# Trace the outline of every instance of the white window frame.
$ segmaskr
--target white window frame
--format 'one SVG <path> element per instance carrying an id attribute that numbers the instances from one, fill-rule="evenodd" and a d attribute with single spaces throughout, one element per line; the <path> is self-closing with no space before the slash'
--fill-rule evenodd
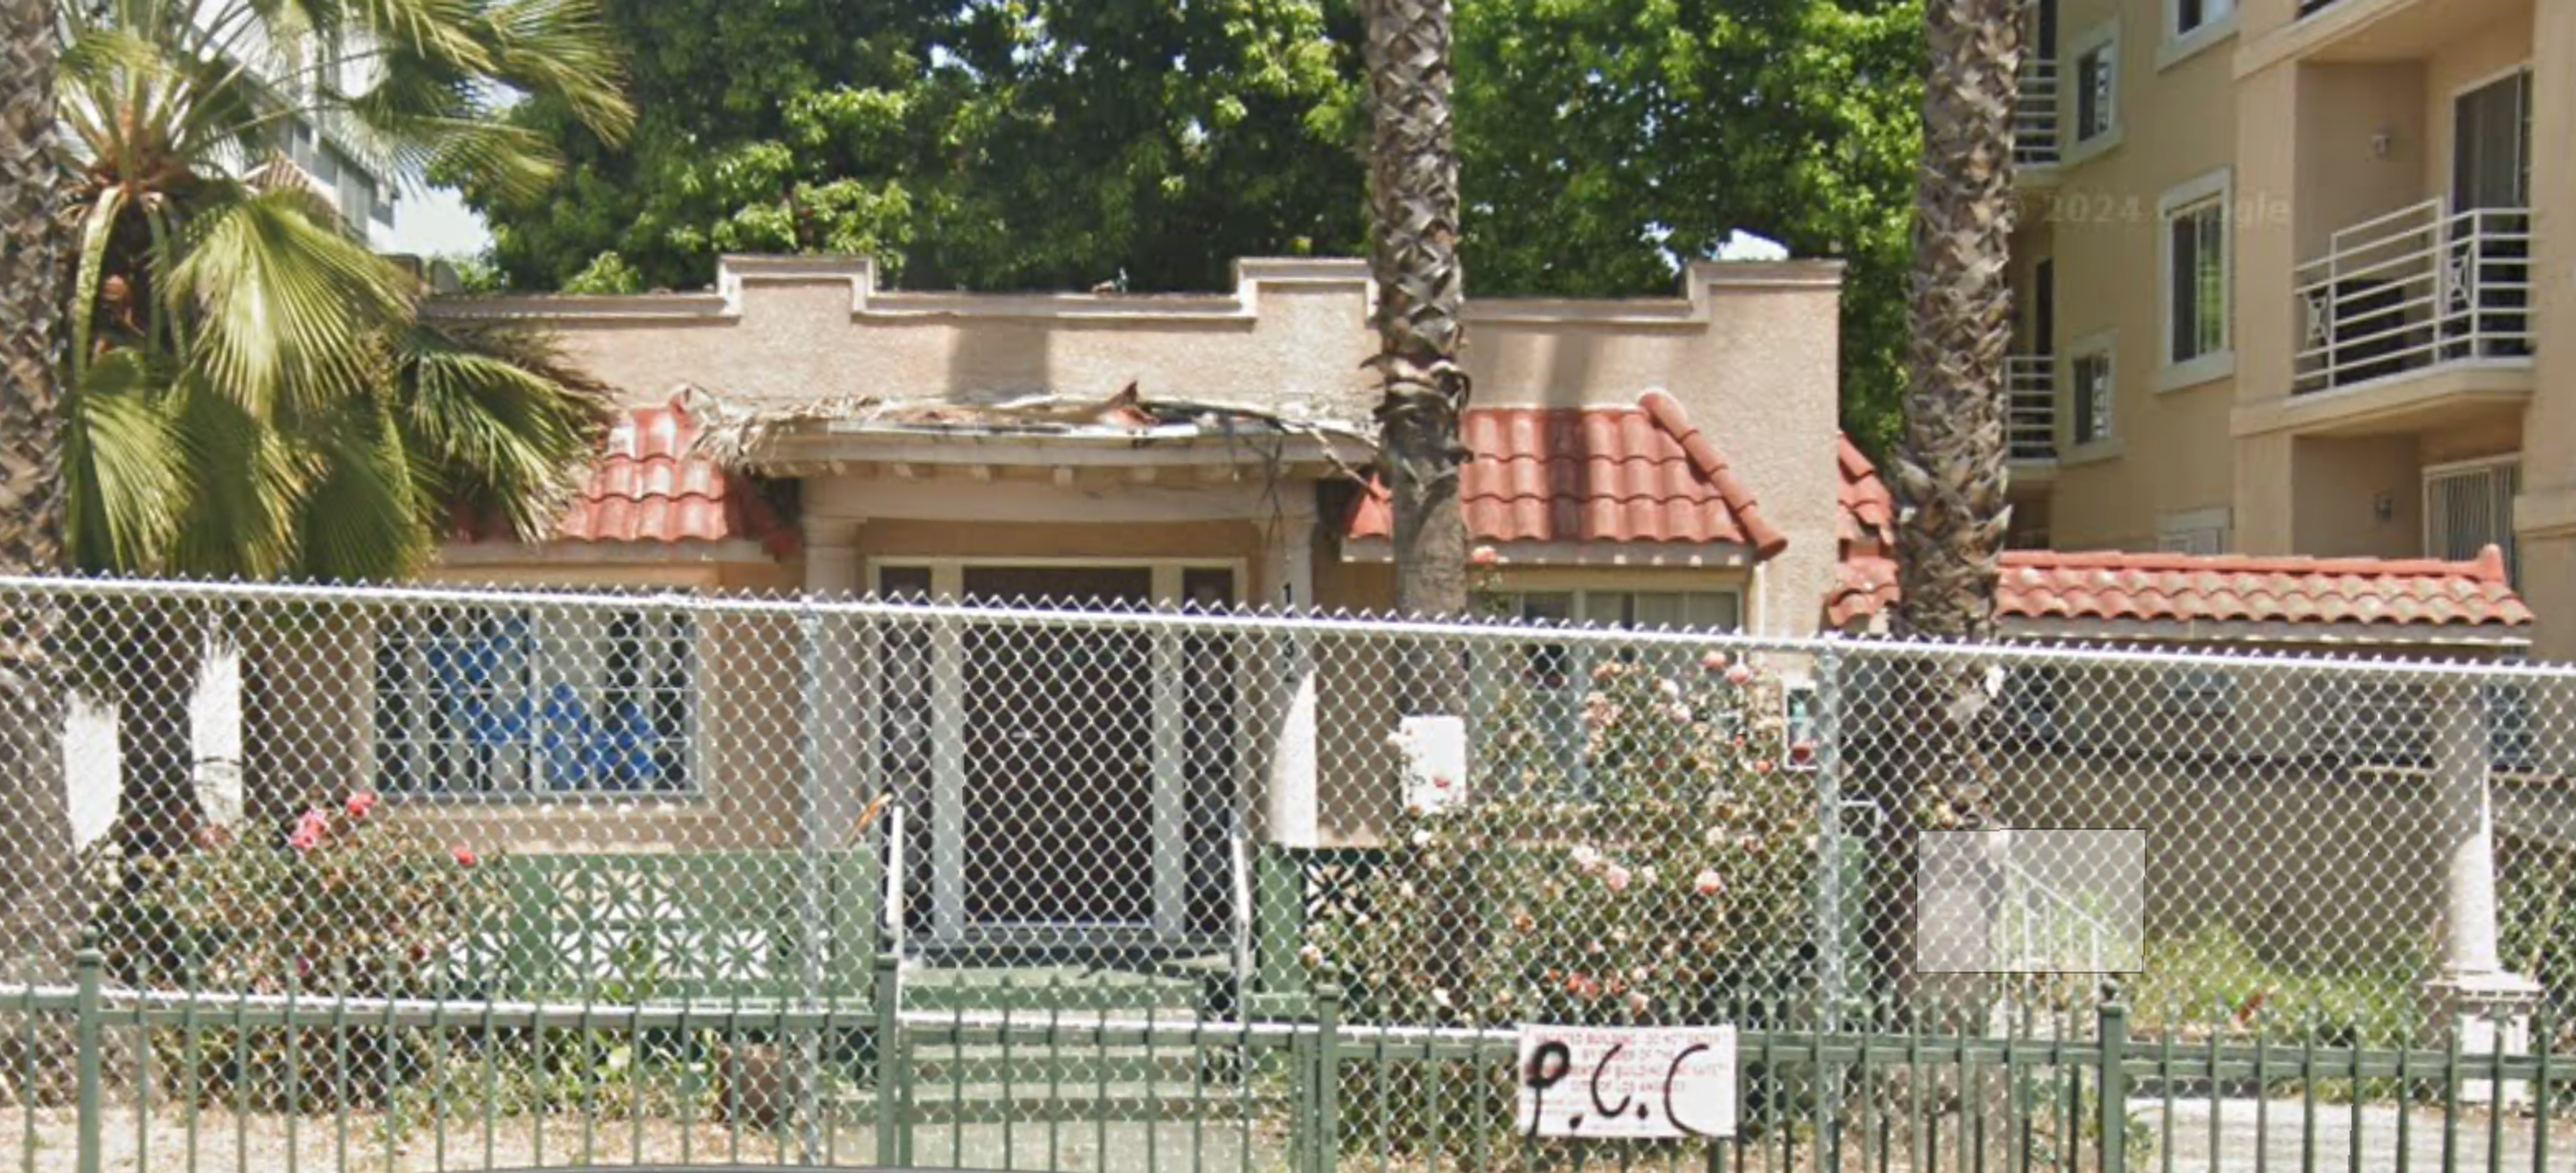
<path id="1" fill-rule="evenodd" d="M 968 747 L 966 741 L 964 623 L 942 622 L 931 633 L 932 938 L 946 944 L 962 941 L 970 931 L 966 910 L 964 813 Z M 1154 689 L 1149 701 L 1153 752 L 1150 903 L 1150 931 L 1159 938 L 1178 939 L 1187 934 L 1186 754 L 1182 729 L 1180 638 L 1168 629 L 1154 630 Z M 1179 606 L 1187 570 L 1223 570 L 1230 573 L 1235 604 L 1248 599 L 1249 565 L 1242 558 L 1026 557 L 1007 556 L 939 557 L 881 556 L 869 558 L 862 574 L 873 592 L 882 593 L 883 573 L 890 569 L 927 569 L 932 600 L 963 600 L 965 571 L 971 567 L 1147 568 L 1151 573 L 1150 602 L 1157 606 Z M 1238 713 L 1237 732 L 1255 727 L 1250 716 Z M 1237 788 L 1249 786 L 1238 765 Z M 901 907 L 890 895 L 889 907 Z"/>
<path id="2" fill-rule="evenodd" d="M 406 612 L 381 618 L 372 633 L 369 681 L 370 783 L 388 798 L 405 803 L 466 803 L 591 802 L 622 799 L 671 802 L 707 794 L 708 751 L 704 711 L 709 692 L 705 678 L 704 629 L 693 612 L 650 607 L 565 610 L 529 607 L 461 610 L 454 613 Z M 619 617 L 633 615 L 657 622 L 682 624 L 686 654 L 682 784 L 670 787 L 628 789 L 610 786 L 554 787 L 546 776 L 544 752 L 534 745 L 513 749 L 522 762 L 514 785 L 495 785 L 491 779 L 472 789 L 441 789 L 401 784 L 389 775 L 397 755 L 427 753 L 440 744 L 417 730 L 396 744 L 379 737 L 379 713 L 385 701 L 377 668 L 384 640 L 397 622 L 409 644 L 409 673 L 424 674 L 425 625 L 435 616 L 454 622 L 484 619 L 505 611 L 516 613 L 538 627 L 541 642 L 564 638 L 543 634 L 544 626 L 574 619 L 598 622 L 598 633 L 578 637 L 600 648 L 587 673 L 601 679 L 607 671 L 606 628 Z M 540 643 L 529 670 L 533 679 L 524 686 L 532 703 L 542 703 L 542 692 L 566 680 L 562 644 Z M 586 686 L 594 695 L 605 690 L 605 680 L 595 678 Z M 409 722 L 417 727 L 430 719 L 415 713 Z M 413 699 L 424 696 L 416 685 Z"/>
<path id="3" fill-rule="evenodd" d="M 2119 24 L 2116 20 L 2093 26 L 2066 43 L 2061 70 L 2064 90 L 2065 164 L 2070 166 L 2100 155 L 2119 145 L 2123 130 L 2121 90 L 2124 81 Z M 2083 59 L 2098 52 L 2111 72 L 2105 126 L 2089 134 L 2081 118 L 2082 96 L 2086 88 L 2082 67 Z"/>
<path id="4" fill-rule="evenodd" d="M 2232 376 L 2236 362 L 2233 346 L 2234 262 L 2238 225 L 2233 215 L 2232 168 L 2221 168 L 2167 190 L 2159 199 L 2157 223 L 2157 283 L 2159 310 L 2158 350 L 2160 361 L 2157 384 L 2159 392 L 2180 390 Z M 2179 290 L 2174 283 L 2174 230 L 2181 215 L 2215 211 L 2220 224 L 2221 303 L 2218 307 L 2219 342 L 2215 349 L 2185 359 L 2176 354 L 2174 334 Z"/>
<path id="5" fill-rule="evenodd" d="M 2066 449 L 2074 458 L 2113 451 L 2119 439 L 2117 400 L 2119 383 L 2116 338 L 2111 332 L 2104 332 L 2080 338 L 2067 348 L 2061 361 L 2065 364 L 2063 385 L 2067 388 L 2065 410 L 2068 432 Z M 2094 413 L 2101 426 L 2098 435 L 2088 437 L 2077 431 L 2081 417 L 2076 408 L 2077 396 L 2090 393 L 2076 378 L 2080 362 L 2097 358 L 2102 362 L 2108 378 L 2108 392 L 2101 410 Z"/>
<path id="6" fill-rule="evenodd" d="M 2184 0 L 2163 0 L 2163 38 L 2157 57 L 2158 70 L 2167 69 L 2234 35 L 2238 29 L 2241 9 L 2245 0 L 2198 0 L 2204 11 L 2203 21 L 2190 28 L 2183 28 L 2182 21 Z M 2223 5 L 2227 10 L 2213 17 L 2208 15 L 2208 9 Z"/>

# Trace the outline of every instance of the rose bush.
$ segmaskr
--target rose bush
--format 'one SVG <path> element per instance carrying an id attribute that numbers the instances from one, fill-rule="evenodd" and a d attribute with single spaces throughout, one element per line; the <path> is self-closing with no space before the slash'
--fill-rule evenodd
<path id="1" fill-rule="evenodd" d="M 455 976 L 460 957 L 473 935 L 496 931 L 500 894 L 464 853 L 423 838 L 378 814 L 378 796 L 362 791 L 335 802 L 311 803 L 280 833 L 217 831 L 206 836 L 196 849 L 158 864 L 167 872 L 139 890 L 137 911 L 150 920 L 159 939 L 120 959 L 129 980 L 163 988 L 280 994 L 288 989 L 369 997 L 436 993 L 439 983 Z"/>
<path id="2" fill-rule="evenodd" d="M 1408 1024 L 1739 1022 L 1774 1012 L 1747 1008 L 1811 986 L 1805 967 L 1813 954 L 1814 788 L 1803 766 L 1813 749 L 1789 740 L 1779 679 L 1720 650 L 1675 665 L 1611 659 L 1586 667 L 1561 656 L 1539 657 L 1481 698 L 1468 801 L 1437 811 L 1406 810 L 1391 829 L 1379 868 L 1349 905 L 1309 926 L 1308 965 L 1345 985 L 1355 1019 Z"/>

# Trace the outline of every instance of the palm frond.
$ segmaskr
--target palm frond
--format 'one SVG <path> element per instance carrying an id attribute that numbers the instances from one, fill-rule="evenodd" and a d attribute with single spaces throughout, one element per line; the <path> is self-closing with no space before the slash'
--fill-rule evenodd
<path id="1" fill-rule="evenodd" d="M 157 372 L 143 352 L 119 347 L 86 364 L 68 398 L 64 432 L 63 474 L 67 483 L 65 518 L 67 548 L 75 568 L 96 572 L 153 573 L 166 568 L 188 501 L 185 475 L 190 457 L 170 405 L 165 371 Z"/>
<path id="2" fill-rule="evenodd" d="M 187 450 L 182 468 L 188 501 L 170 559 L 173 568 L 194 575 L 214 577 L 273 578 L 289 565 L 294 551 L 293 511 L 310 495 L 317 471 L 310 460 L 299 460 L 294 445 L 266 420 L 254 415 L 231 396 L 209 386 L 200 373 L 180 370 L 171 409 Z"/>
<path id="3" fill-rule="evenodd" d="M 310 491 L 294 514 L 295 554 L 291 570 L 298 577 L 330 581 L 389 581 L 415 574 L 441 535 L 436 528 L 437 502 L 425 492 L 396 427 L 377 403 L 342 402 L 301 430 L 317 466 Z"/>
<path id="4" fill-rule="evenodd" d="M 541 193 L 559 172 L 562 157 L 544 135 L 506 122 L 471 98 L 464 83 L 390 70 L 374 87 L 346 97 L 347 126 L 368 153 L 387 162 L 392 172 L 412 179 L 432 174 L 458 177 L 524 198 Z"/>
<path id="5" fill-rule="evenodd" d="M 493 330 L 451 330 L 426 325 L 411 334 L 403 367 L 398 420 L 427 477 L 435 479 L 441 500 L 505 518 L 520 541 L 538 541 L 547 535 L 586 475 L 610 411 L 608 390 L 569 369 L 542 340 L 525 334 Z"/>
<path id="6" fill-rule="evenodd" d="M 557 96 L 589 130 L 611 144 L 622 141 L 634 123 L 635 110 L 625 96 L 626 71 L 604 12 L 597 0 L 508 0 L 493 7 L 487 15 L 498 47 L 496 78 L 521 90 Z"/>
<path id="7" fill-rule="evenodd" d="M 307 191 L 274 189 L 254 192 L 202 213 L 190 225 L 162 285 L 171 307 L 198 323 L 188 361 L 216 389 L 258 414 L 270 413 L 281 399 L 293 399 L 309 410 L 333 398 L 368 395 L 377 385 L 382 342 L 410 322 L 416 293 L 404 273 L 337 230 Z"/>

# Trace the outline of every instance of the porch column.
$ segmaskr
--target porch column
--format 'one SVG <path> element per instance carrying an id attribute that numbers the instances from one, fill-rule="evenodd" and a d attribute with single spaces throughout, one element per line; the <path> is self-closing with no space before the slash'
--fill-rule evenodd
<path id="1" fill-rule="evenodd" d="M 1315 646 L 1310 633 L 1284 632 L 1261 648 L 1262 692 L 1257 694 L 1270 722 L 1258 842 L 1244 845 L 1252 854 L 1252 870 L 1237 891 L 1238 942 L 1258 956 L 1238 956 L 1238 972 L 1258 967 L 1259 987 L 1266 995 L 1285 996 L 1302 987 L 1304 974 L 1296 955 L 1304 941 L 1304 853 L 1320 845 L 1317 786 L 1318 697 Z M 1268 603 L 1281 615 L 1304 616 L 1314 614 L 1313 515 L 1294 515 L 1281 519 L 1265 560 L 1264 575 Z"/>
<path id="2" fill-rule="evenodd" d="M 880 886 L 874 840 L 858 831 L 855 823 L 873 788 L 870 779 L 873 707 L 865 702 L 864 689 L 873 676 L 873 662 L 862 645 L 860 628 L 846 615 L 809 611 L 798 618 L 799 724 L 804 728 L 805 761 L 801 849 L 806 858 L 805 931 L 811 985 L 839 989 L 856 988 L 873 956 L 875 910 L 867 899 L 834 898 L 834 893 L 874 893 Z M 845 598 L 859 581 L 858 523 L 807 517 L 802 526 L 805 555 L 804 592 L 809 600 Z M 827 979 L 819 969 L 827 960 L 837 966 Z"/>
<path id="3" fill-rule="evenodd" d="M 1276 671 L 1271 686 L 1275 715 L 1266 782 L 1263 821 L 1266 842 L 1284 847 L 1313 848 L 1320 841 L 1317 802 L 1317 691 L 1315 659 L 1311 636 L 1299 631 L 1283 637 L 1274 648 Z M 1283 520 L 1279 540 L 1271 545 L 1266 576 L 1273 592 L 1272 604 L 1283 614 L 1308 614 L 1313 610 L 1313 518 L 1291 517 Z"/>
<path id="4" fill-rule="evenodd" d="M 2427 986 L 2430 1021 L 2446 1032 L 2457 1022 L 2463 1052 L 2519 1051 L 2527 1045 L 2529 1018 L 2539 991 L 2535 983 L 2503 970 L 2499 953 L 2488 732 L 2483 694 L 2473 681 L 2448 681 L 2432 686 L 2434 794 L 2444 885 L 2443 928 L 2439 971 Z M 2474 1084 L 2463 1091 L 2482 1101 L 2494 1091 Z M 2505 1091 L 2509 1098 L 2518 1090 L 2511 1081 Z"/>

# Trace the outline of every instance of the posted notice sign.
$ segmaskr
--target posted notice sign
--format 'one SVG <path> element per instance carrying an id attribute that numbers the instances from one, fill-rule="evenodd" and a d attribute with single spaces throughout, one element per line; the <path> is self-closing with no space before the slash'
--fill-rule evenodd
<path id="1" fill-rule="evenodd" d="M 1524 1025 L 1519 1032 L 1517 1126 L 1522 1135 L 1541 1138 L 1652 1139 L 1734 1136 L 1737 1125 L 1737 1049 L 1735 1027 L 1605 1027 Z"/>

